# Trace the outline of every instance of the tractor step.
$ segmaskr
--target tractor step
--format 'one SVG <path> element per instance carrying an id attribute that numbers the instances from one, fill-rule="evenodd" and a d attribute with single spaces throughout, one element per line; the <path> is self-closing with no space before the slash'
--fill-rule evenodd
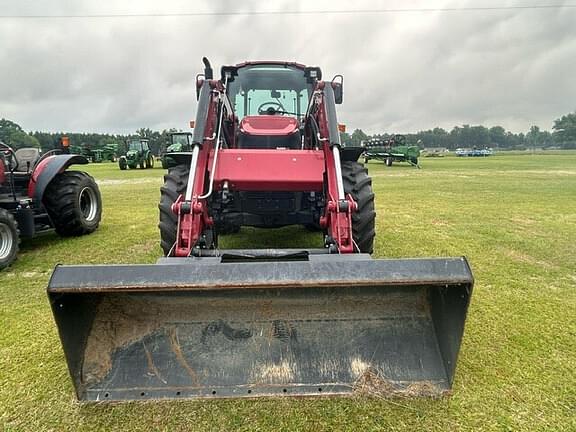
<path id="1" fill-rule="evenodd" d="M 435 396 L 445 393 L 451 388 L 473 282 L 472 274 L 465 258 L 373 260 L 366 255 L 310 255 L 303 261 L 218 263 L 219 258 L 162 259 L 160 265 L 139 265 L 57 266 L 49 282 L 48 293 L 78 398 L 87 401 L 233 397 L 338 395 L 358 393 L 392 396 L 401 394 Z"/>

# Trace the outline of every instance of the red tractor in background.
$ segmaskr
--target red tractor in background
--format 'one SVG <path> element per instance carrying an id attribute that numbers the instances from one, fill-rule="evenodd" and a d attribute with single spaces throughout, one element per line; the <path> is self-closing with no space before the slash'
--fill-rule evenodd
<path id="1" fill-rule="evenodd" d="M 368 388 L 378 394 L 439 395 L 450 390 L 474 281 L 466 258 L 372 259 L 375 231 L 374 195 L 367 170 L 357 162 L 364 149 L 341 145 L 335 106 L 342 102 L 343 76 L 323 82 L 321 69 L 290 62 L 249 62 L 223 67 L 218 80 L 206 58 L 204 74 L 197 77 L 198 104 L 194 130 L 183 152 L 169 154 L 171 163 L 161 191 L 159 225 L 163 257 L 156 264 L 56 266 L 47 290 L 78 399 L 89 401 L 350 394 Z M 274 249 L 219 249 L 218 236 L 242 226 L 273 228 L 299 224 L 323 233 L 323 248 L 285 249 L 280 243 Z"/>
<path id="2" fill-rule="evenodd" d="M 66 170 L 73 164 L 87 164 L 88 160 L 82 156 L 68 154 L 70 141 L 64 136 L 61 141 L 62 148 L 49 151 L 43 154 L 36 148 L 23 148 L 15 150 L 0 141 L 0 270 L 8 266 L 16 259 L 20 238 L 31 238 L 42 232 L 54 229 L 60 236 L 76 236 L 91 233 L 99 226 L 102 208 L 99 189 L 93 178 L 85 172 Z"/>

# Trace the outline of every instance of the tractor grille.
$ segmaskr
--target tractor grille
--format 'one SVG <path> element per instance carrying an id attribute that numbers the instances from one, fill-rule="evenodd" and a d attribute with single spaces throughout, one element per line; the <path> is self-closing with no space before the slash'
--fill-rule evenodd
<path id="1" fill-rule="evenodd" d="M 296 201 L 295 194 L 290 192 L 245 192 L 241 194 L 242 211 L 250 213 L 266 213 L 287 212 L 296 210 Z"/>

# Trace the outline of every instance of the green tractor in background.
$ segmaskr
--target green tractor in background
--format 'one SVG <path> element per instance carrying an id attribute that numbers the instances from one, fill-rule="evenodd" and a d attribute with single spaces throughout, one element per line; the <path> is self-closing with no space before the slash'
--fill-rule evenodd
<path id="1" fill-rule="evenodd" d="M 136 138 L 128 141 L 127 144 L 128 149 L 127 153 L 119 158 L 119 168 L 122 170 L 126 170 L 127 168 L 134 169 L 138 166 L 142 169 L 154 167 L 154 157 L 149 146 L 149 140 L 145 138 Z"/>
<path id="2" fill-rule="evenodd" d="M 379 139 L 375 138 L 362 143 L 365 148 L 363 155 L 365 163 L 372 159 L 379 160 L 385 162 L 386 166 L 392 166 L 393 162 L 407 162 L 411 165 L 420 168 L 418 160 L 420 154 L 420 150 L 419 146 L 413 146 L 407 145 L 405 136 L 401 135 L 394 135 L 388 139 Z"/>
<path id="3" fill-rule="evenodd" d="M 166 150 L 162 153 L 161 158 L 162 168 L 167 169 L 174 165 L 174 160 L 170 157 L 170 153 L 183 152 L 187 152 L 191 151 L 191 144 L 192 134 L 188 132 L 177 132 L 170 134 L 170 140 L 169 144 L 166 148 Z"/>

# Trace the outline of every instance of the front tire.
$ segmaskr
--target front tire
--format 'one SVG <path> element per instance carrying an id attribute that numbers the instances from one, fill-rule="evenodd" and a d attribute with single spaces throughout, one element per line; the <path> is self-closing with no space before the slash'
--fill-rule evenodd
<path id="1" fill-rule="evenodd" d="M 368 174 L 368 170 L 361 164 L 357 162 L 347 161 L 343 161 L 341 165 L 344 188 L 346 194 L 350 194 L 356 202 L 358 206 L 358 210 L 352 214 L 352 222 L 353 238 L 361 253 L 372 253 L 375 234 L 375 221 L 376 215 L 375 211 L 374 196 L 371 178 Z"/>
<path id="2" fill-rule="evenodd" d="M 185 165 L 179 165 L 169 169 L 168 173 L 164 177 L 164 184 L 161 188 L 161 193 L 159 205 L 159 216 L 160 244 L 165 256 L 168 256 L 172 248 L 176 241 L 176 235 L 178 220 L 177 216 L 172 211 L 171 206 L 177 199 L 181 195 L 185 193 L 189 174 L 189 167 Z"/>
<path id="3" fill-rule="evenodd" d="M 56 176 L 47 187 L 43 198 L 44 204 L 58 234 L 62 236 L 78 236 L 91 233 L 97 229 L 101 219 L 102 205 L 100 193 L 97 185 L 93 178 L 85 172 L 73 171 L 65 171 Z"/>
<path id="4" fill-rule="evenodd" d="M 388 157 L 387 159 L 386 157 L 385 164 L 387 167 L 391 167 L 393 164 L 393 159 L 392 157 Z"/>
<path id="5" fill-rule="evenodd" d="M 120 170 L 126 170 L 127 168 L 127 162 L 125 158 L 120 158 L 118 164 L 119 162 L 119 166 Z"/>
<path id="6" fill-rule="evenodd" d="M 12 214 L 8 211 L 4 209 L 0 209 L 0 270 L 1 270 L 9 266 L 15 261 L 18 252 L 19 234 L 17 223 Z"/>

